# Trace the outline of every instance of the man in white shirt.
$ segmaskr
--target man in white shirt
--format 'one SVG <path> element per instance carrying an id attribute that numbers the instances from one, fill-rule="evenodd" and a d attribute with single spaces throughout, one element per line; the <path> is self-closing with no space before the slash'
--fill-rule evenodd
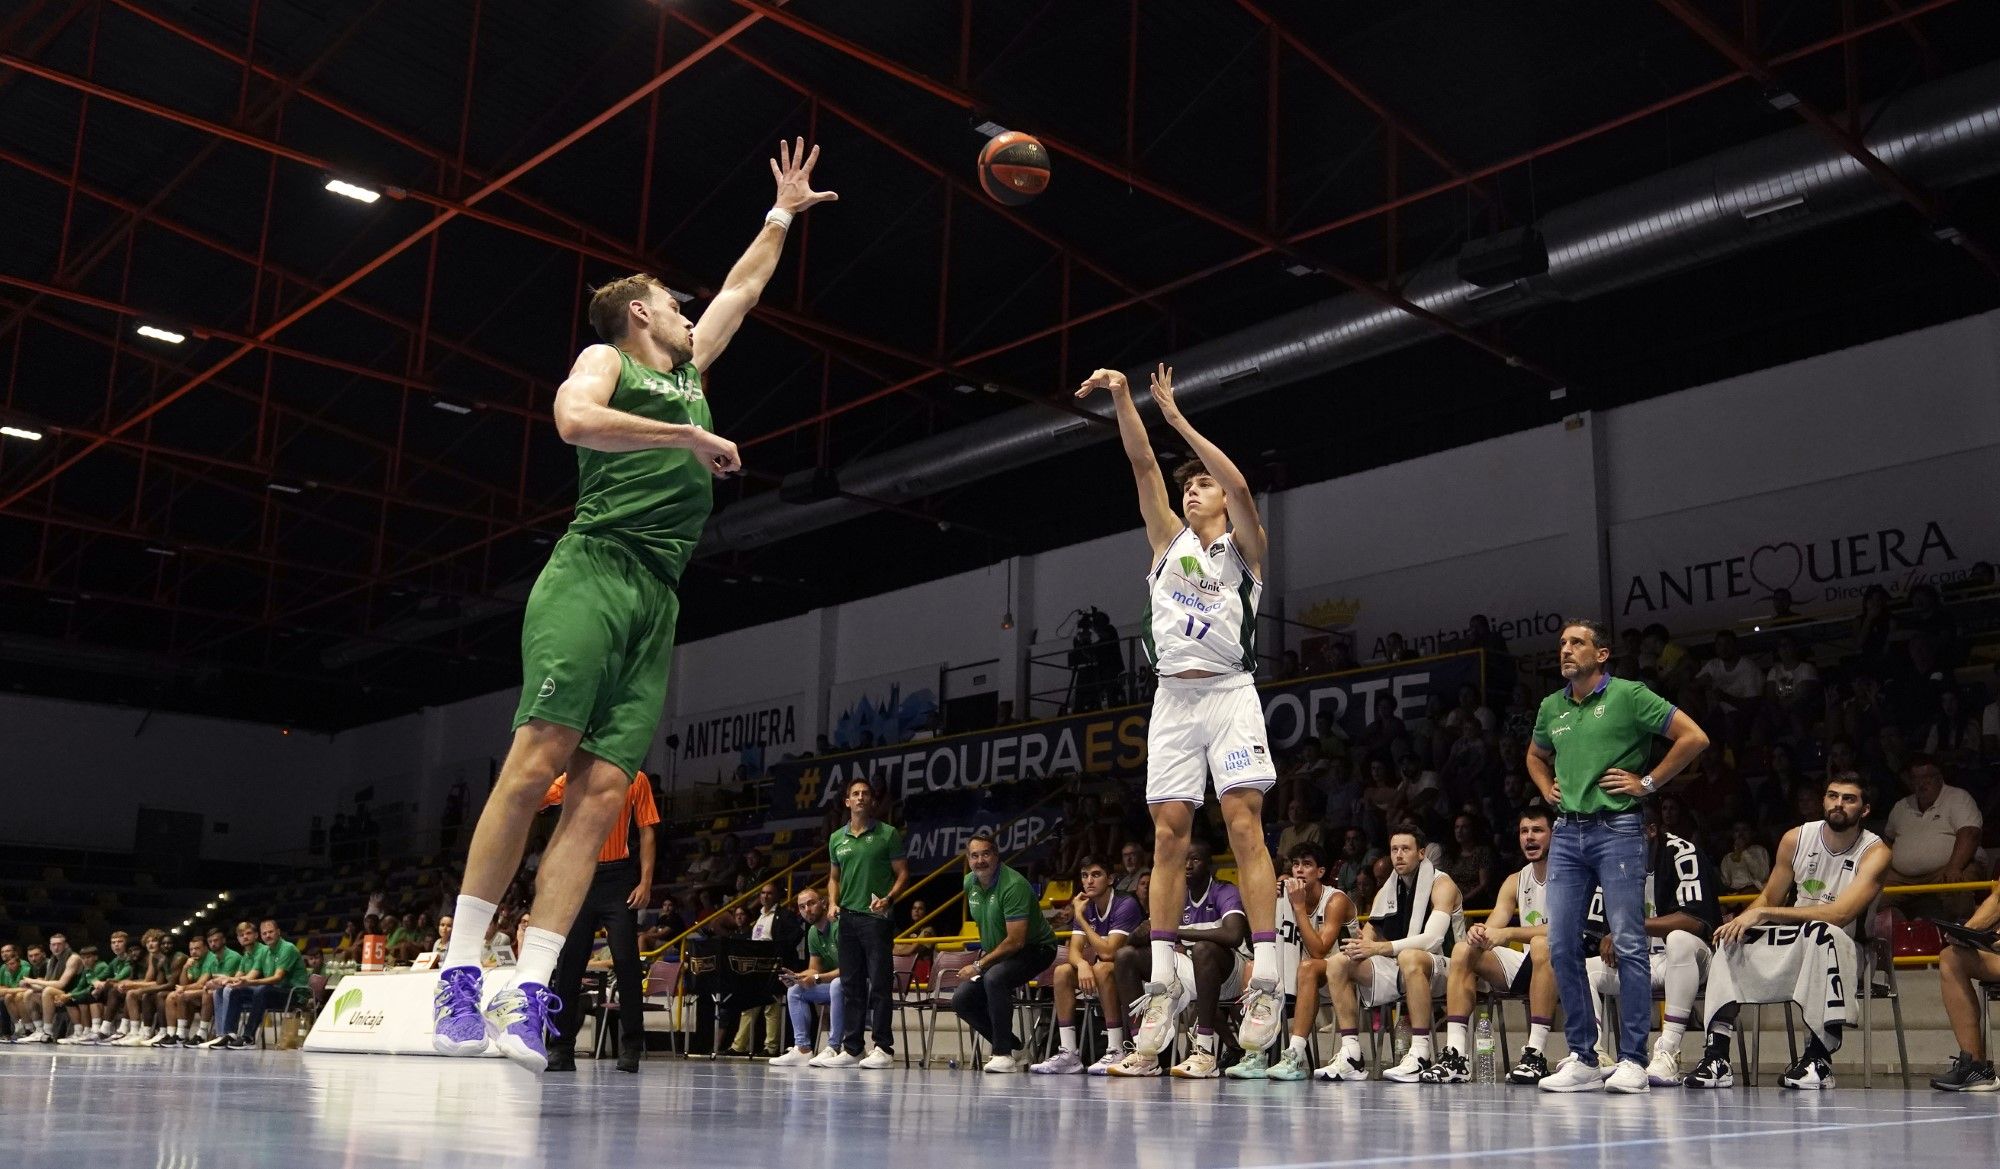
<path id="1" fill-rule="evenodd" d="M 1883 836 L 1891 843 L 1889 884 L 1949 883 L 1979 878 L 1970 870 L 1980 839 L 1984 819 L 1969 792 L 1944 784 L 1941 768 L 1930 757 L 1914 756 L 1905 772 L 1905 784 L 1911 794 L 1895 804 L 1888 817 Z"/>
<path id="2" fill-rule="evenodd" d="M 1814 665 L 1804 658 L 1796 638 L 1786 633 L 1778 638 L 1775 661 L 1766 673 L 1764 691 L 1766 715 L 1773 737 L 1804 737 L 1810 722 L 1821 710 L 1821 679 Z"/>
<path id="3" fill-rule="evenodd" d="M 1724 713 L 1727 733 L 1731 742 L 1743 743 L 1761 708 L 1765 676 L 1756 663 L 1740 654 L 1735 634 L 1727 629 L 1717 633 L 1714 643 L 1715 657 L 1702 665 L 1696 675 L 1696 682 L 1711 688 Z"/>
<path id="4" fill-rule="evenodd" d="M 1981 727 L 1983 750 L 1988 756 L 2000 754 L 2000 699 L 1986 706 L 1982 714 Z"/>

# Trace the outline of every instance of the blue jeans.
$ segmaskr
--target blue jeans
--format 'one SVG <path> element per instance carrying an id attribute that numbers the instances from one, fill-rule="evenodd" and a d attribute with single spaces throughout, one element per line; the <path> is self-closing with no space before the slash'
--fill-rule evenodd
<path id="1" fill-rule="evenodd" d="M 218 991 L 217 1014 L 221 1034 L 241 1034 L 247 1038 L 260 1026 L 267 1011 L 281 1008 L 286 1000 L 287 988 L 276 985 L 227 987 Z M 243 1023 L 248 1015 L 248 1024 Z"/>
<path id="2" fill-rule="evenodd" d="M 1594 821 L 1561 816 L 1554 830 L 1547 881 L 1550 959 L 1564 1013 L 1564 1029 L 1569 1051 L 1595 1067 L 1598 1036 L 1593 999 L 1581 934 L 1596 889 L 1604 890 L 1604 917 L 1611 933 L 1619 980 L 1618 1058 L 1646 1062 L 1645 1045 L 1651 1029 L 1652 998 L 1648 940 L 1645 931 L 1646 842 L 1640 813 L 1629 812 Z"/>
<path id="3" fill-rule="evenodd" d="M 825 1005 L 829 1008 L 828 1046 L 839 1046 L 844 1036 L 844 1002 L 839 978 L 813 986 L 793 985 L 787 989 L 786 996 L 792 1024 L 794 1046 L 803 1049 L 812 1049 L 815 1031 L 814 1006 Z"/>

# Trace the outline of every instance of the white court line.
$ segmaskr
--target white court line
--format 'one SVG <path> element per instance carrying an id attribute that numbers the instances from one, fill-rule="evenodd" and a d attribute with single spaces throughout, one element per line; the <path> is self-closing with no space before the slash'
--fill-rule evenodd
<path id="1" fill-rule="evenodd" d="M 1887 1127 L 1970 1122 L 1994 1123 L 1992 1114 L 1912 1118 L 1896 1121 L 1815 1125 L 1784 1128 L 1681 1135 L 1487 1149 L 1472 1149 L 1425 1153 L 1405 1153 L 1373 1157 L 1236 1166 L 1232 1169 L 1341 1169 L 1358 1166 L 1448 1161 L 1470 1158 L 1501 1158 L 1521 1156 L 1540 1156 L 1571 1151 L 1604 1150 L 1700 1142 L 1789 1136 L 1817 1132 L 1843 1132 Z"/>

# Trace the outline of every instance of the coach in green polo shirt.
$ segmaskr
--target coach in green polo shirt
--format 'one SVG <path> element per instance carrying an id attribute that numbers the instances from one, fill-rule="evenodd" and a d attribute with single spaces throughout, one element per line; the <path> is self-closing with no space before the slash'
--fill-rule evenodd
<path id="1" fill-rule="evenodd" d="M 996 1074 L 1027 1070 L 1027 1061 L 1013 1056 L 1019 1042 L 1011 1028 L 1014 992 L 1051 966 L 1055 953 L 1055 934 L 1040 910 L 1032 886 L 1019 872 L 1000 862 L 991 831 L 982 828 L 967 842 L 967 872 L 963 884 L 967 917 L 974 923 L 980 939 L 981 955 L 968 971 L 951 999 L 954 1012 L 990 1045 L 993 1053 L 983 1070 Z"/>
<path id="2" fill-rule="evenodd" d="M 845 1030 L 840 1046 L 864 1069 L 879 1070 L 893 1066 L 893 927 L 889 914 L 908 877 L 903 832 L 877 819 L 876 795 L 870 780 L 851 779 L 844 794 L 851 820 L 830 837 L 828 892 L 831 915 L 840 921 L 839 949 Z M 874 1047 L 864 1055 L 862 1045 L 864 1024 L 874 1031 Z"/>
<path id="3" fill-rule="evenodd" d="M 1544 1091 L 1648 1091 L 1644 1045 L 1651 1028 L 1651 978 L 1645 920 L 1646 843 L 1637 801 L 1655 794 L 1709 744 L 1705 733 L 1684 713 L 1637 681 L 1610 678 L 1605 669 L 1611 652 L 1605 629 L 1594 621 L 1571 621 L 1561 633 L 1558 664 L 1566 685 L 1542 701 L 1525 766 L 1547 801 L 1560 810 L 1550 850 L 1547 882 L 1550 958 L 1564 1010 L 1569 1056 L 1539 1085 Z M 1602 889 L 1605 917 L 1612 936 L 1620 980 L 1619 1064 L 1607 1080 L 1597 1071 L 1597 1026 L 1579 930 L 1597 890 Z M 1658 737 L 1671 741 L 1663 759 L 1649 772 L 1644 767 Z"/>

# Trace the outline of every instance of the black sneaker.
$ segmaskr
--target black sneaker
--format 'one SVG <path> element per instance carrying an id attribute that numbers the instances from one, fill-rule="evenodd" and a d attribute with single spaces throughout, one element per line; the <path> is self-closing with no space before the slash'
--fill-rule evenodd
<path id="1" fill-rule="evenodd" d="M 2000 1090 L 2000 1078 L 1996 1078 L 1993 1063 L 1977 1060 L 1962 1052 L 1955 1056 L 1946 1074 L 1928 1081 L 1934 1089 L 1952 1092 L 1988 1092 Z"/>
<path id="2" fill-rule="evenodd" d="M 222 1046 L 226 1050 L 247 1050 L 252 1048 L 253 1044 L 247 1039 L 240 1035 L 229 1035 Z"/>
<path id="3" fill-rule="evenodd" d="M 1729 1088 L 1735 1085 L 1728 1058 L 1704 1054 L 1703 1058 L 1689 1074 L 1682 1079 L 1682 1086 L 1692 1088 Z"/>
<path id="4" fill-rule="evenodd" d="M 576 1068 L 573 1048 L 561 1045 L 551 1045 L 548 1054 L 548 1059 L 545 1072 L 574 1072 Z"/>
<path id="5" fill-rule="evenodd" d="M 1797 1090 L 1821 1090 L 1834 1088 L 1835 1082 L 1829 1060 L 1808 1055 L 1802 1055 L 1785 1069 L 1781 1077 L 1782 1087 Z"/>
<path id="6" fill-rule="evenodd" d="M 1466 1057 L 1453 1048 L 1446 1047 L 1431 1066 L 1423 1070 L 1418 1077 L 1418 1082 L 1429 1084 L 1462 1083 L 1471 1081 L 1470 1065 Z"/>
<path id="7" fill-rule="evenodd" d="M 1535 1048 L 1530 1047 L 1523 1050 L 1519 1061 L 1506 1077 L 1506 1083 L 1527 1086 L 1536 1085 L 1550 1074 L 1548 1062 L 1542 1052 Z"/>

